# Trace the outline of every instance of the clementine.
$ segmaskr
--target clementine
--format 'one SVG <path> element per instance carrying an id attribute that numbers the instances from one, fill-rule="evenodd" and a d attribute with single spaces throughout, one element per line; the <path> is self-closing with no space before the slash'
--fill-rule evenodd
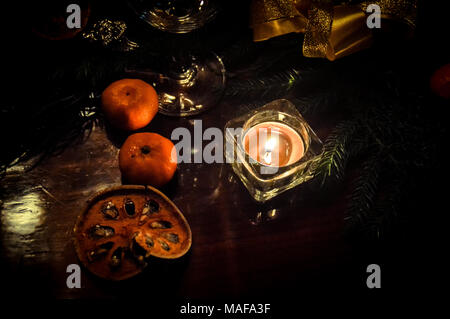
<path id="1" fill-rule="evenodd" d="M 154 88 L 144 81 L 137 79 L 124 79 L 113 82 L 103 92 L 101 98 L 102 108 L 107 119 L 114 126 L 124 130 L 135 130 L 144 127 L 149 124 L 158 111 L 158 97 Z"/>
<path id="2" fill-rule="evenodd" d="M 123 177 L 128 182 L 135 184 L 149 185 L 157 187 L 161 187 L 171 180 L 176 170 L 177 164 L 177 158 L 174 145 L 170 140 L 156 133 L 135 133 L 128 137 L 121 148 L 119 154 L 119 167 Z"/>

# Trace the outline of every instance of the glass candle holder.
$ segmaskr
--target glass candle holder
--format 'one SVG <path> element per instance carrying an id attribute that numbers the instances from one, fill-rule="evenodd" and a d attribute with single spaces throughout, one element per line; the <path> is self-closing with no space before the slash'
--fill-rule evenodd
<path id="1" fill-rule="evenodd" d="M 319 160 L 323 150 L 323 144 L 308 124 L 290 101 L 283 99 L 271 102 L 242 116 L 229 121 L 225 127 L 226 142 L 225 146 L 226 162 L 230 163 L 235 173 L 239 177 L 254 199 L 259 202 L 264 202 L 312 178 L 315 163 Z"/>

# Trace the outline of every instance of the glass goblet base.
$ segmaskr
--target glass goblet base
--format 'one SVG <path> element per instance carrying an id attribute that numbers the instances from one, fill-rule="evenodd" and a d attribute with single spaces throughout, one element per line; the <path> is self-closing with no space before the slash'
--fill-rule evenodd
<path id="1" fill-rule="evenodd" d="M 159 101 L 159 112 L 165 115 L 181 117 L 195 115 L 204 111 L 217 104 L 222 96 L 225 88 L 225 70 L 222 60 L 215 54 L 211 52 L 203 56 L 196 56 L 190 55 L 183 57 L 181 62 L 174 57 L 171 57 L 166 69 L 159 73 L 146 70 L 128 70 L 127 77 L 133 77 L 140 78 L 152 85 L 158 93 Z"/>

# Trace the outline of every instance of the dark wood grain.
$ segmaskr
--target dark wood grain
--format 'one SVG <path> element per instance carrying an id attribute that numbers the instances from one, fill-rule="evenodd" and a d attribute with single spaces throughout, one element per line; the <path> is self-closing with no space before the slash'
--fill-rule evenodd
<path id="1" fill-rule="evenodd" d="M 310 190 L 308 185 L 302 185 L 263 205 L 255 203 L 227 164 L 180 164 L 174 181 L 163 190 L 183 212 L 191 226 L 193 234 L 193 245 L 187 256 L 175 261 L 154 260 L 142 275 L 122 283 L 113 283 L 100 280 L 83 269 L 81 289 L 69 289 L 66 285 L 66 267 L 73 263 L 79 263 L 72 244 L 72 227 L 86 200 L 99 190 L 122 183 L 118 165 L 118 149 L 124 137 L 110 129 L 96 128 L 87 139 L 46 160 L 33 170 L 27 172 L 27 163 L 11 168 L 2 182 L 2 209 L 1 222 L 2 262 L 11 272 L 11 285 L 19 291 L 39 291 L 39 295 L 63 298 L 97 297 L 104 298 L 138 295 L 151 286 L 158 286 L 157 290 L 151 289 L 149 293 L 194 298 L 278 294 L 277 290 L 303 283 L 308 285 L 315 280 L 323 281 L 320 276 L 331 276 L 351 259 L 348 243 L 342 238 L 345 195 L 319 194 Z M 168 138 L 173 129 L 180 126 L 188 127 L 193 132 L 193 119 L 178 119 L 158 115 L 146 130 L 158 132 Z M 227 110 L 231 106 L 224 103 L 197 118 L 203 119 L 203 129 L 214 126 L 222 128 L 229 117 Z"/>

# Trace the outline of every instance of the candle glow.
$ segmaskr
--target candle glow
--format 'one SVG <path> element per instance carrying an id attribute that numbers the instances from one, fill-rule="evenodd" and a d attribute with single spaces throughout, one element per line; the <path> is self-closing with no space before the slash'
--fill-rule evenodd
<path id="1" fill-rule="evenodd" d="M 245 134 L 243 138 L 244 146 L 246 153 L 254 160 L 255 160 L 261 164 L 276 167 L 283 167 L 295 163 L 303 157 L 304 153 L 304 144 L 302 139 L 300 136 L 294 129 L 287 125 L 280 122 L 264 122 L 250 128 Z"/>

